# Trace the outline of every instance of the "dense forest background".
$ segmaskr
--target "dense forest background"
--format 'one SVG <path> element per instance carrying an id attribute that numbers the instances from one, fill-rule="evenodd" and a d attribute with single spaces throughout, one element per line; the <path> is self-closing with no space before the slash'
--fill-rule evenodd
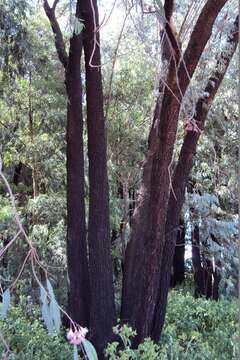
<path id="1" fill-rule="evenodd" d="M 238 41 L 238 5 L 236 0 L 170 1 L 121 1 L 69 0 L 51 1 L 0 0 L 0 145 L 1 167 L 0 198 L 0 281 L 1 307 L 0 334 L 2 359 L 70 359 L 73 355 L 64 330 L 77 324 L 90 330 L 87 337 L 95 346 L 99 359 L 196 359 L 223 360 L 238 359 L 239 330 L 237 322 L 238 270 L 238 179 L 239 154 L 237 90 L 239 71 L 236 49 Z M 89 341 L 84 349 L 84 339 L 74 344 L 74 357 L 94 359 L 96 355 Z M 62 326 L 59 334 L 54 334 L 60 327 L 60 309 Z"/>

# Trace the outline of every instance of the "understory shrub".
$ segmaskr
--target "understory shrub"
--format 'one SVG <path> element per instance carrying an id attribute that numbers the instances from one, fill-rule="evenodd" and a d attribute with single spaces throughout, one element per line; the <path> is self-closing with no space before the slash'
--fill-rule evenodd
<path id="1" fill-rule="evenodd" d="M 238 310 L 237 300 L 230 300 L 222 299 L 217 302 L 203 299 L 194 299 L 190 292 L 185 289 L 170 290 L 166 319 L 160 343 L 155 345 L 150 339 L 146 339 L 137 349 L 132 349 L 132 340 L 137 333 L 128 326 L 116 326 L 113 331 L 119 336 L 119 340 L 108 345 L 106 352 L 108 360 L 236 360 L 240 358 L 237 349 L 239 343 L 237 314 Z M 68 344 L 64 334 L 50 336 L 42 323 L 39 308 L 30 304 L 25 298 L 21 298 L 20 305 L 11 307 L 7 319 L 0 322 L 0 332 L 12 350 L 12 355 L 7 359 L 12 360 L 65 360 L 72 359 L 72 346 Z M 4 350 L 2 343 L 0 341 L 0 356 Z"/>
<path id="2" fill-rule="evenodd" d="M 21 302 L 21 306 L 11 307 L 6 320 L 0 320 L 0 332 L 4 339 L 6 341 L 12 352 L 8 358 L 10 360 L 66 360 L 72 358 L 72 348 L 64 337 L 64 334 L 49 335 L 40 318 L 40 313 L 38 308 L 34 306 L 25 306 Z M 4 348 L 2 343 L 0 340 L 0 355 L 4 354 Z"/>
<path id="3" fill-rule="evenodd" d="M 217 302 L 208 300 L 201 298 L 195 300 L 189 291 L 177 289 L 170 292 L 168 300 L 168 306 L 165 324 L 161 340 L 159 345 L 154 344 L 150 339 L 146 339 L 137 349 L 132 349 L 131 344 L 136 332 L 126 325 L 115 327 L 114 331 L 120 337 L 121 341 L 110 343 L 106 351 L 109 360 L 131 360 L 133 359 L 142 360 L 230 360 L 239 359 L 238 344 L 239 343 L 237 314 L 238 310 L 237 301 L 222 299 Z M 123 346 L 119 346 L 120 342 Z"/>

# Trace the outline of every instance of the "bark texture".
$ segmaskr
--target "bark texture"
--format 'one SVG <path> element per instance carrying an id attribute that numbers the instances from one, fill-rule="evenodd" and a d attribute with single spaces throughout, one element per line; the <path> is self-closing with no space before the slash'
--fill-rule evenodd
<path id="1" fill-rule="evenodd" d="M 158 339 L 159 335 L 161 332 L 165 317 L 167 303 L 167 299 L 170 277 L 170 269 L 174 253 L 174 249 L 176 241 L 176 233 L 180 215 L 185 197 L 185 190 L 187 183 L 193 164 L 193 160 L 196 150 L 198 141 L 200 136 L 200 132 L 195 132 L 191 131 L 186 133 L 180 153 L 177 165 L 172 177 L 172 185 L 174 192 L 170 192 L 166 222 L 166 239 L 164 244 L 163 259 L 161 266 L 161 272 L 158 297 L 158 304 L 156 313 L 154 329 L 152 335 L 153 339 Z M 226 72 L 230 62 L 236 50 L 238 42 L 238 16 L 232 26 L 227 39 L 226 48 L 219 55 L 215 69 L 211 75 L 204 91 L 209 94 L 209 96 L 199 98 L 196 105 L 196 114 L 195 119 L 200 129 L 203 130 L 206 118 L 213 101 Z M 225 67 L 223 68 L 218 65 L 223 63 L 224 61 Z"/>
<path id="2" fill-rule="evenodd" d="M 107 148 L 105 122 L 103 108 L 103 99 L 101 69 L 100 43 L 99 34 L 96 30 L 99 25 L 97 0 L 86 0 L 81 2 L 81 18 L 84 22 L 83 37 L 83 43 L 85 58 L 86 84 L 87 114 L 88 144 L 89 172 L 89 212 L 88 231 L 89 261 L 91 292 L 91 304 L 90 327 L 92 340 L 100 355 L 103 351 L 112 332 L 112 327 L 116 320 L 115 311 L 113 281 L 113 274 L 110 243 L 109 204 L 109 199 L 107 169 Z"/>
<path id="3" fill-rule="evenodd" d="M 83 141 L 82 93 L 81 72 L 82 38 L 82 34 L 73 34 L 70 40 L 69 56 L 67 56 L 63 39 L 55 14 L 55 7 L 50 7 L 47 1 L 44 1 L 44 8 L 51 24 L 55 39 L 56 49 L 60 60 L 65 69 L 65 81 L 68 100 L 67 111 L 66 138 L 67 150 L 67 249 L 67 253 L 69 284 L 68 311 L 72 319 L 83 326 L 89 326 L 90 298 L 90 292 L 87 251 L 84 194 L 84 164 Z M 76 17 L 80 19 L 80 9 L 78 0 L 76 11 Z"/>
<path id="4" fill-rule="evenodd" d="M 171 286 L 174 287 L 183 283 L 185 278 L 185 233 L 184 220 L 180 217 L 179 227 L 178 229 L 176 243 L 174 255 L 172 267 L 172 273 Z"/>
<path id="5" fill-rule="evenodd" d="M 200 246 L 199 226 L 195 224 L 192 234 L 192 263 L 193 267 L 194 285 L 194 295 L 196 298 L 202 296 L 204 296 L 205 292 L 205 277 L 204 270 L 202 264 Z"/>
<path id="6" fill-rule="evenodd" d="M 70 41 L 69 59 L 66 74 L 66 85 L 68 98 L 67 121 L 67 250 L 69 283 L 69 308 L 70 314 L 76 321 L 82 325 L 89 325 L 89 300 L 90 296 L 86 238 L 85 210 L 84 195 L 84 165 L 83 142 L 82 96 L 81 79 L 81 74 L 80 67 L 82 40 L 80 35 L 73 35 Z"/>
<path id="7" fill-rule="evenodd" d="M 215 1 L 208 1 L 204 6 L 191 35 L 190 40 L 182 59 L 176 50 L 170 64 L 165 87 L 160 107 L 157 103 L 156 114 L 158 105 L 160 111 L 156 118 L 155 125 L 157 136 L 151 141 L 145 164 L 142 192 L 139 204 L 135 212 L 130 241 L 127 251 L 123 288 L 123 296 L 122 319 L 129 322 L 136 329 L 138 334 L 137 343 L 150 334 L 156 341 L 160 335 L 164 320 L 171 268 L 174 253 L 176 238 L 176 232 L 173 238 L 165 239 L 165 235 L 172 232 L 167 220 L 168 203 L 170 184 L 169 168 L 171 164 L 176 135 L 180 107 L 179 100 L 185 93 L 206 44 L 210 37 L 215 19 L 227 0 Z M 175 233 L 178 226 L 179 214 L 176 215 Z M 172 48 L 175 49 L 175 45 L 172 41 Z M 137 281 L 137 286 L 133 284 Z"/>

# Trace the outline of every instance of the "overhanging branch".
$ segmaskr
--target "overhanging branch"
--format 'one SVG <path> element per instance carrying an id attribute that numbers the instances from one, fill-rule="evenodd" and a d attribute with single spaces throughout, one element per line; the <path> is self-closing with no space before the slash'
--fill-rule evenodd
<path id="1" fill-rule="evenodd" d="M 43 6 L 46 14 L 50 22 L 52 29 L 53 32 L 55 36 L 55 44 L 59 59 L 65 69 L 67 68 L 68 60 L 68 56 L 66 51 L 64 42 L 61 30 L 58 22 L 55 15 L 55 10 L 59 0 L 55 0 L 52 9 L 50 6 L 47 0 L 44 0 Z"/>
<path id="2" fill-rule="evenodd" d="M 161 332 L 163 323 L 158 319 L 164 319 L 167 301 L 166 292 L 161 289 L 165 287 L 168 288 L 170 280 L 170 276 L 172 263 L 176 241 L 177 232 L 181 210 L 184 202 L 185 189 L 187 182 L 193 163 L 193 157 L 195 153 L 197 144 L 200 134 L 199 132 L 189 131 L 185 136 L 183 144 L 180 153 L 179 158 L 173 177 L 172 185 L 176 199 L 171 190 L 168 204 L 166 226 L 165 231 L 166 237 L 164 245 L 160 275 L 160 291 L 158 295 L 155 318 L 152 331 L 152 338 L 157 339 L 160 332 Z M 229 34 L 227 41 L 226 47 L 219 56 L 216 68 L 211 76 L 205 89 L 209 93 L 209 97 L 201 97 L 198 101 L 196 108 L 200 107 L 197 113 L 197 121 L 201 121 L 202 127 L 203 127 L 207 114 L 226 72 L 232 58 L 237 48 L 239 32 L 238 29 L 238 17 L 237 17 Z M 225 65 L 223 71 L 219 72 L 218 68 L 218 64 L 223 62 Z M 199 106 L 199 104 L 203 104 L 205 100 L 205 106 Z"/>
<path id="3" fill-rule="evenodd" d="M 199 98 L 196 105 L 196 113 L 195 120 L 199 129 L 203 130 L 207 115 L 228 68 L 231 60 L 236 50 L 238 44 L 239 28 L 238 30 L 239 22 L 239 17 L 237 16 L 229 33 L 225 47 L 218 57 L 215 69 L 210 77 L 204 90 L 204 95 Z M 196 151 L 198 140 L 200 136 L 200 132 L 194 131 L 190 131 L 186 133 L 180 153 L 178 162 L 174 173 L 172 182 L 174 191 L 177 198 L 177 202 L 174 198 L 173 194 L 171 192 L 169 203 L 169 207 L 181 207 L 184 200 L 184 192 L 191 169 L 193 161 L 193 157 Z M 172 214 L 169 209 L 169 214 Z"/>
<path id="4" fill-rule="evenodd" d="M 52 10 L 55 11 L 57 5 L 59 1 L 60 0 L 55 0 L 52 7 Z"/>
<path id="5" fill-rule="evenodd" d="M 195 70 L 197 66 L 202 53 L 207 43 L 211 36 L 214 23 L 218 15 L 228 0 L 208 0 L 201 12 L 196 23 L 192 33 L 187 47 L 183 56 L 183 58 L 180 64 L 178 74 L 180 87 L 183 95 L 184 94 L 189 84 Z"/>

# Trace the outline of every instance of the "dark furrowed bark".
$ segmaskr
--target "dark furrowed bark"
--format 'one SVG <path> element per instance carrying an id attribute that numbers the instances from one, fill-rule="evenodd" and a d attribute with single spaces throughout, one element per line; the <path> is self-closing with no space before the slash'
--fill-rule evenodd
<path id="1" fill-rule="evenodd" d="M 122 293 L 121 321 L 130 323 L 134 327 L 136 326 L 134 322 L 135 315 L 141 311 L 141 304 L 136 301 L 136 297 L 140 290 L 142 285 L 140 279 L 143 266 L 144 252 L 144 236 L 147 237 L 150 230 L 149 224 L 150 200 L 150 190 L 151 172 L 154 153 L 156 149 L 156 145 L 158 141 L 156 124 L 157 124 L 160 116 L 161 106 L 161 98 L 164 88 L 161 82 L 159 87 L 160 95 L 156 105 L 153 122 L 149 136 L 149 148 L 144 162 L 141 188 L 138 197 L 137 206 L 133 214 L 131 227 L 130 240 L 127 245 L 127 249 L 125 253 L 124 268 L 124 273 Z"/>
<path id="2" fill-rule="evenodd" d="M 195 224 L 192 234 L 192 262 L 193 266 L 194 284 L 194 295 L 196 298 L 202 296 L 204 296 L 206 290 L 205 287 L 205 277 L 204 270 L 202 265 L 201 256 L 200 245 L 200 241 L 199 226 Z"/>
<path id="3" fill-rule="evenodd" d="M 169 198 L 166 225 L 166 238 L 163 253 L 163 259 L 161 267 L 161 274 L 159 287 L 160 291 L 158 295 L 158 302 L 154 326 L 152 332 L 152 337 L 157 340 L 161 332 L 165 317 L 167 301 L 167 297 L 170 279 L 170 272 L 176 241 L 176 237 L 179 219 L 185 196 L 185 190 L 190 172 L 192 168 L 194 154 L 195 154 L 200 132 L 187 132 L 180 153 L 177 165 L 172 178 L 172 186 L 175 194 L 171 191 Z M 215 70 L 212 74 L 206 86 L 205 91 L 208 95 L 199 99 L 196 105 L 196 115 L 195 119 L 200 130 L 203 130 L 206 118 L 211 105 L 227 70 L 227 69 L 236 49 L 238 41 L 238 17 L 237 17 L 229 34 L 226 47 L 229 51 L 224 51 L 219 55 L 219 59 Z M 226 65 L 220 72 L 218 64 L 223 63 Z"/>
<path id="4" fill-rule="evenodd" d="M 200 58 L 206 45 L 212 34 L 212 29 L 215 21 L 218 15 L 228 0 L 208 0 L 203 8 L 194 28 L 192 33 L 187 47 L 183 55 L 183 59 L 180 64 L 178 71 L 179 82 L 183 95 L 184 95 L 187 88 L 189 84 L 189 78 L 192 78 L 197 65 Z M 198 35 L 201 34 L 201 36 Z"/>
<path id="5" fill-rule="evenodd" d="M 55 1 L 51 9 L 47 0 L 44 0 L 44 9 L 49 19 L 55 38 L 55 44 L 59 59 L 65 69 L 65 81 L 68 100 L 67 111 L 66 140 L 67 146 L 67 165 L 66 163 L 67 171 L 67 256 L 69 283 L 68 306 L 68 312 L 72 319 L 83 326 L 89 326 L 89 321 L 90 295 L 88 265 L 86 237 L 85 211 L 84 194 L 84 166 L 83 143 L 82 93 L 81 72 L 82 35 L 73 34 L 70 43 L 69 55 L 67 55 L 60 27 L 55 15 L 55 9 L 58 1 Z M 76 11 L 76 17 L 80 18 L 78 8 Z"/>
<path id="6" fill-rule="evenodd" d="M 82 42 L 81 35 L 74 35 L 70 41 L 70 47 L 68 64 L 66 74 L 66 86 L 68 98 L 67 121 L 67 253 L 68 265 L 69 287 L 69 308 L 70 316 L 76 321 L 83 326 L 89 326 L 89 300 L 90 296 L 86 238 L 85 212 L 84 193 L 84 166 L 83 143 L 82 95 L 80 63 L 81 57 Z"/>
<path id="7" fill-rule="evenodd" d="M 164 7 L 166 20 L 169 21 L 171 20 L 172 15 L 174 7 L 174 0 L 165 0 Z"/>
<path id="8" fill-rule="evenodd" d="M 215 269 L 213 273 L 213 290 L 212 299 L 215 300 L 219 300 L 219 286 L 221 279 L 220 269 L 221 267 L 221 262 L 219 261 L 217 261 L 216 264 L 217 267 Z"/>
<path id="9" fill-rule="evenodd" d="M 177 233 L 176 246 L 175 246 L 173 262 L 172 266 L 173 272 L 171 282 L 171 286 L 174 287 L 183 283 L 185 278 L 185 229 L 184 222 L 183 218 L 180 218 L 179 227 Z"/>
<path id="10" fill-rule="evenodd" d="M 91 337 L 98 351 L 100 357 L 112 331 L 112 327 L 116 321 L 115 312 L 112 263 L 110 244 L 109 207 L 109 200 L 107 170 L 107 149 L 105 123 L 103 108 L 103 100 L 101 70 L 101 61 L 99 43 L 99 32 L 96 33 L 96 28 L 99 24 L 97 3 L 96 0 L 92 0 L 93 11 L 90 0 L 86 0 L 80 3 L 81 11 L 81 17 L 84 21 L 83 38 L 83 43 L 85 58 L 86 80 L 87 112 L 88 144 L 89 172 L 89 211 L 88 234 L 90 275 L 91 291 L 92 296 L 91 301 L 91 308 L 90 323 Z"/>
<path id="11" fill-rule="evenodd" d="M 141 189 L 138 196 L 136 208 L 132 217 L 130 240 L 127 246 L 127 250 L 125 254 L 123 284 L 122 293 L 121 316 L 121 321 L 130 323 L 134 328 L 136 325 L 133 320 L 136 318 L 135 314 L 139 313 L 141 304 L 136 302 L 136 296 L 140 291 L 142 285 L 139 276 L 143 268 L 144 250 L 144 236 L 148 238 L 150 229 L 149 224 L 150 202 L 151 171 L 153 162 L 154 154 L 156 151 L 158 140 L 157 126 L 159 121 L 161 110 L 164 91 L 165 87 L 164 82 L 160 80 L 159 87 L 159 96 L 156 105 L 152 124 L 149 135 L 148 144 L 148 151 L 144 162 Z M 160 34 L 162 41 L 162 59 L 165 64 L 169 63 L 171 55 L 171 44 L 167 41 L 166 33 L 162 32 Z M 164 81 L 167 81 L 168 67 L 169 66 L 165 65 L 165 72 Z"/>
<path id="12" fill-rule="evenodd" d="M 44 0 L 43 6 L 46 14 L 50 22 L 54 36 L 55 36 L 55 45 L 58 55 L 60 61 L 66 70 L 68 62 L 68 56 L 65 47 L 61 30 L 58 22 L 55 15 L 55 9 L 57 4 L 55 3 L 54 2 L 52 9 L 49 5 L 48 1 Z"/>
<path id="13" fill-rule="evenodd" d="M 172 61 L 167 81 L 169 87 L 165 89 L 162 103 L 160 117 L 158 124 L 158 137 L 155 151 L 152 157 L 152 166 L 150 166 L 151 175 L 150 188 L 146 190 L 150 191 L 150 205 L 145 209 L 148 225 L 147 234 L 142 233 L 139 239 L 130 236 L 130 241 L 134 242 L 129 247 L 129 249 L 139 247 L 138 251 L 143 256 L 144 260 L 132 267 L 133 271 L 132 280 L 137 278 L 140 283 L 138 287 L 138 294 L 133 294 L 132 289 L 127 289 L 125 284 L 125 293 L 128 299 L 135 298 L 135 303 L 130 299 L 130 305 L 133 304 L 134 308 L 127 311 L 133 313 L 130 322 L 137 330 L 138 334 L 137 343 L 150 334 L 155 326 L 156 308 L 158 301 L 160 271 L 164 244 L 165 240 L 165 229 L 168 195 L 170 183 L 169 174 L 169 168 L 172 158 L 173 150 L 175 142 L 179 112 L 180 108 L 179 103 L 172 94 L 172 92 L 180 99 L 178 86 L 179 82 L 177 82 L 174 61 Z M 211 34 L 213 24 L 219 12 L 226 2 L 222 0 L 218 2 L 208 1 L 200 15 L 192 34 L 184 58 L 186 63 L 181 62 L 179 67 L 178 76 L 181 80 L 180 85 L 183 96 L 185 92 L 204 48 Z M 200 40 L 196 41 L 199 36 L 199 28 L 204 27 L 203 35 Z M 189 76 L 184 76 L 185 70 L 185 65 L 189 70 Z M 129 260 L 127 256 L 126 261 L 134 261 L 133 259 Z M 176 66 L 179 60 L 175 58 Z M 127 283 L 132 284 L 129 278 Z M 194 51 L 190 50 L 193 45 Z M 170 266 L 173 263 L 171 258 Z M 141 219 L 137 221 L 141 224 Z M 141 308 L 141 312 L 137 311 Z M 124 307 L 126 310 L 127 304 Z M 174 242 L 173 251 L 175 246 Z"/>
<path id="14" fill-rule="evenodd" d="M 212 282 L 213 274 L 213 265 L 211 260 L 207 259 L 205 259 L 203 267 L 204 269 L 205 279 L 205 291 L 204 295 L 206 296 L 206 299 L 210 299 L 212 298 L 213 290 L 213 280 Z"/>

